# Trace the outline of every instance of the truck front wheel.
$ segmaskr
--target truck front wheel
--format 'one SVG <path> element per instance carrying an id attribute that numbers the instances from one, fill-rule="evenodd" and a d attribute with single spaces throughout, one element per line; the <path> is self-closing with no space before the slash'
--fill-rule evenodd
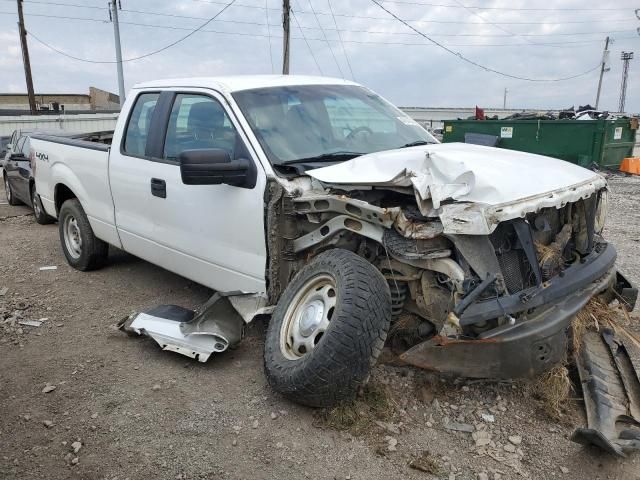
<path id="1" fill-rule="evenodd" d="M 370 370 L 383 348 L 391 317 L 391 299 L 388 285 L 381 273 L 366 260 L 347 250 L 332 249 L 317 256 L 297 274 L 284 291 L 270 321 L 265 343 L 265 368 L 268 381 L 273 388 L 295 402 L 314 407 L 327 407 L 354 398 L 360 386 L 367 381 Z"/>
<path id="2" fill-rule="evenodd" d="M 58 220 L 59 224 L 59 235 L 63 251 L 68 262 L 73 267 L 82 271 L 94 270 L 104 265 L 108 254 L 108 244 L 95 236 L 88 219 L 79 201 L 74 198 L 64 202 L 60 209 Z"/>

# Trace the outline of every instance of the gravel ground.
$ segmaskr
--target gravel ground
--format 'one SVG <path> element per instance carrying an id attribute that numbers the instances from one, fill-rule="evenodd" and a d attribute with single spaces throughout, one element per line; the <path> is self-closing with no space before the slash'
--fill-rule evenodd
<path id="1" fill-rule="evenodd" d="M 374 384 L 387 386 L 392 407 L 388 418 L 364 433 L 353 434 L 324 427 L 316 412 L 287 402 L 269 389 L 262 372 L 263 325 L 255 325 L 238 349 L 216 356 L 204 364 L 161 350 L 149 339 L 133 339 L 114 329 L 115 322 L 132 312 L 166 302 L 194 308 L 212 294 L 205 288 L 113 248 L 107 268 L 86 274 L 68 267 L 61 252 L 56 225 L 38 226 L 26 208 L 7 206 L 0 189 L 0 320 L 15 315 L 24 320 L 45 319 L 40 327 L 0 324 L 0 478 L 23 479 L 281 479 L 285 478 L 342 479 L 513 479 L 640 479 L 640 454 L 621 460 L 567 440 L 574 426 L 583 422 L 581 399 L 573 398 L 559 422 L 546 415 L 527 384 L 446 382 L 413 368 L 378 365 L 372 376 Z M 612 194 L 607 236 L 618 247 L 620 268 L 635 282 L 640 284 L 640 259 L 637 253 L 640 240 L 640 178 L 613 176 L 610 180 Z M 426 451 L 432 474 L 408 466 Z M 474 433 L 451 430 L 459 426 L 472 426 Z M 56 270 L 38 270 L 43 266 L 57 266 Z"/>

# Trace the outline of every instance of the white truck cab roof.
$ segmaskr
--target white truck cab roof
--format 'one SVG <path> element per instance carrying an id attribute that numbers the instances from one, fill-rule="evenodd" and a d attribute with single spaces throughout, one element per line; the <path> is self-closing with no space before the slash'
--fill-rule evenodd
<path id="1" fill-rule="evenodd" d="M 158 80 L 136 84 L 133 89 L 185 87 L 211 88 L 223 92 L 228 93 L 259 88 L 287 86 L 312 85 L 360 85 L 356 83 L 342 79 L 318 76 L 292 75 L 239 75 L 235 76 L 197 77 L 170 79 Z"/>

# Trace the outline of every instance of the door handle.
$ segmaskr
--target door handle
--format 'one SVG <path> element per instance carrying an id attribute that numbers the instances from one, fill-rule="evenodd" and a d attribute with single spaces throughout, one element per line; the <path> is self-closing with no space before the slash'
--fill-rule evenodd
<path id="1" fill-rule="evenodd" d="M 166 198 L 166 184 L 165 180 L 155 178 L 151 178 L 151 194 L 158 197 L 162 198 Z"/>

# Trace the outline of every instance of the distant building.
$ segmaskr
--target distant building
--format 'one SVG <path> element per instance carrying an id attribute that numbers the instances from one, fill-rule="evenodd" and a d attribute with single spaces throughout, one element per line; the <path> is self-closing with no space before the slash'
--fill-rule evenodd
<path id="1" fill-rule="evenodd" d="M 53 93 L 36 93 L 35 98 L 37 109 L 42 112 L 46 111 L 60 113 L 68 111 L 78 112 L 105 111 L 109 111 L 120 110 L 119 95 L 93 87 L 89 87 L 89 94 L 61 93 L 57 94 Z M 6 114 L 10 112 L 14 113 L 29 112 L 29 107 L 28 95 L 24 93 L 0 93 L 0 111 Z"/>

